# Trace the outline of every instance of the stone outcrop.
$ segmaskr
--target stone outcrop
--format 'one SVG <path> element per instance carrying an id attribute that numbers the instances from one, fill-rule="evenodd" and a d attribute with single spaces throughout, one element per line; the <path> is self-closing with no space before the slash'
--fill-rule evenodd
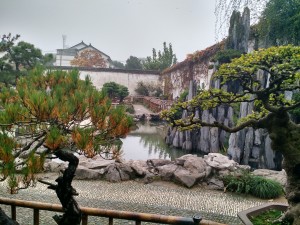
<path id="1" fill-rule="evenodd" d="M 79 165 L 76 171 L 74 179 L 105 180 L 112 182 L 118 182 L 130 180 L 138 180 L 147 183 L 157 180 L 170 181 L 184 186 L 190 188 L 198 184 L 204 185 L 211 189 L 223 189 L 224 185 L 221 177 L 233 172 L 237 172 L 241 170 L 250 170 L 250 166 L 240 165 L 228 157 L 218 153 L 210 153 L 201 158 L 195 155 L 189 154 L 176 159 L 174 161 L 161 159 L 151 159 L 146 161 L 138 160 L 133 160 L 121 162 L 116 162 L 113 160 L 105 160 L 100 157 L 96 157 L 92 159 L 88 159 L 83 156 L 79 156 Z M 286 181 L 286 176 L 284 171 L 280 172 L 267 170 L 258 170 L 253 172 L 255 175 L 262 176 L 279 181 L 281 184 L 285 185 Z M 61 172 L 66 168 L 67 164 L 53 161 L 49 161 L 45 163 L 45 170 L 48 172 Z"/>
<path id="2" fill-rule="evenodd" d="M 274 152 L 271 147 L 271 141 L 268 134 L 265 130 L 261 129 L 246 128 L 236 133 L 229 134 L 219 128 L 205 127 L 191 131 L 180 131 L 175 127 L 169 127 L 168 130 L 166 140 L 165 138 L 167 144 L 177 148 L 181 148 L 190 153 L 194 152 L 207 154 L 210 153 L 216 153 L 222 151 L 226 151 L 228 156 L 239 164 L 248 165 L 255 169 L 259 168 L 281 170 L 282 155 L 278 152 Z M 253 111 L 253 103 L 241 103 L 235 110 L 231 107 L 218 107 L 212 110 L 197 111 L 195 115 L 199 117 L 204 121 L 210 123 L 217 121 L 226 125 L 232 126 L 238 118 L 243 118 Z M 235 83 L 221 86 L 219 81 L 212 82 L 212 87 L 220 89 L 221 88 L 231 92 L 238 89 Z M 264 75 L 258 72 L 257 77 L 266 88 L 268 86 Z M 189 92 L 194 94 L 196 87 L 195 82 L 191 82 Z M 188 113 L 183 111 L 182 118 L 186 118 Z"/>
<path id="3" fill-rule="evenodd" d="M 265 169 L 256 169 L 258 170 L 254 170 L 252 174 L 257 176 L 261 176 L 266 178 L 269 179 L 274 180 L 278 182 L 282 185 L 285 186 L 287 182 L 287 176 L 285 171 L 284 170 L 280 171 L 269 170 Z"/>
<path id="4" fill-rule="evenodd" d="M 276 153 L 272 150 L 269 136 L 265 130 L 261 129 L 246 128 L 234 134 L 229 134 L 217 128 L 203 127 L 197 130 L 180 132 L 175 128 L 169 127 L 166 139 L 166 143 L 175 147 L 180 148 L 191 153 L 201 153 L 226 152 L 234 160 L 240 164 L 249 165 L 254 169 L 261 168 L 281 170 L 282 157 L 280 153 Z M 239 91 L 239 87 L 236 82 L 232 82 L 223 84 L 218 80 L 212 80 L 211 78 L 216 69 L 219 65 L 218 62 L 210 62 L 213 56 L 219 51 L 226 49 L 233 49 L 245 53 L 251 52 L 259 47 L 266 47 L 264 41 L 258 40 L 252 35 L 250 35 L 250 12 L 247 7 L 242 14 L 238 11 L 234 11 L 231 17 L 228 35 L 223 48 L 214 49 L 218 51 L 212 51 L 213 48 L 209 48 L 203 51 L 203 54 L 197 55 L 193 55 L 193 65 L 187 66 L 188 59 L 181 63 L 179 63 L 163 72 L 163 76 L 166 84 L 170 83 L 168 92 L 173 94 L 176 97 L 189 87 L 188 101 L 193 97 L 196 92 L 197 88 L 216 88 L 235 93 Z M 206 122 L 210 122 L 217 121 L 225 125 L 232 126 L 238 119 L 246 116 L 253 111 L 253 104 L 249 103 L 242 103 L 234 108 L 228 107 L 218 107 L 209 111 L 201 111 L 201 108 L 196 112 L 196 116 Z M 260 83 L 264 88 L 268 88 L 268 75 L 262 71 L 258 71 L 256 75 Z M 292 93 L 285 93 L 286 97 L 290 100 Z M 187 112 L 183 112 L 182 118 L 187 117 Z M 209 58 L 205 52 L 213 53 Z M 203 68 L 198 70 L 194 68 Z"/>
<path id="5" fill-rule="evenodd" d="M 239 50 L 246 53 L 248 52 L 248 43 L 250 31 L 250 12 L 249 8 L 245 7 L 243 14 L 241 16 L 239 11 L 234 11 L 231 16 L 230 20 L 229 35 L 226 41 L 226 48 L 229 49 L 234 49 Z"/>

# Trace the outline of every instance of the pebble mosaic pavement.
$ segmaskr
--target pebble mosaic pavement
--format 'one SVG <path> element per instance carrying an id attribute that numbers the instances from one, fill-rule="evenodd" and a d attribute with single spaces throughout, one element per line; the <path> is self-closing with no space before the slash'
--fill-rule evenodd
<path id="1" fill-rule="evenodd" d="M 200 186 L 189 189 L 170 183 L 159 181 L 147 184 L 134 181 L 130 181 L 118 183 L 111 183 L 104 181 L 89 181 L 73 180 L 73 186 L 80 195 L 76 198 L 80 206 L 129 211 L 169 215 L 191 217 L 196 214 L 200 214 L 204 219 L 211 220 L 232 225 L 237 225 L 241 224 L 240 220 L 236 216 L 239 211 L 266 203 L 267 201 L 230 193 L 224 193 L 220 191 L 207 190 Z M 54 191 L 47 189 L 46 185 L 39 183 L 33 188 L 22 190 L 16 195 L 12 195 L 8 194 L 4 181 L 0 185 L 0 196 L 4 197 L 60 204 Z M 22 225 L 32 225 L 33 209 L 17 208 L 17 221 Z M 52 217 L 56 212 L 40 211 L 40 225 L 56 225 Z M 108 224 L 108 219 L 96 217 L 88 217 L 88 225 L 97 225 Z M 133 225 L 135 221 L 114 220 L 114 224 L 119 225 Z M 44 180 L 54 183 L 55 176 L 53 174 Z M 1 207 L 10 215 L 10 207 L 2 205 Z M 141 223 L 144 224 L 154 224 L 152 223 Z"/>

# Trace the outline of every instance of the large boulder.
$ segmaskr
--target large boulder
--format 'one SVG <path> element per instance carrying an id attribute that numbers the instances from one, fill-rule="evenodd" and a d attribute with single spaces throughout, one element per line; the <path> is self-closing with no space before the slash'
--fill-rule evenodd
<path id="1" fill-rule="evenodd" d="M 115 162 L 114 160 L 107 160 L 102 158 L 98 156 L 98 157 L 91 158 L 81 157 L 83 156 L 79 157 L 79 165 L 82 166 L 86 167 L 90 169 L 100 169 L 105 168 L 109 165 Z"/>
<path id="2" fill-rule="evenodd" d="M 224 190 L 224 182 L 222 180 L 215 177 L 210 178 L 207 182 L 207 188 L 213 190 Z"/>
<path id="3" fill-rule="evenodd" d="M 207 165 L 207 164 L 203 158 L 195 155 L 189 154 L 188 154 L 176 159 L 175 160 L 176 164 L 181 166 L 183 167 L 192 173 L 198 173 L 202 174 L 205 173 L 205 177 L 209 177 L 211 173 L 211 167 Z"/>
<path id="4" fill-rule="evenodd" d="M 44 163 L 44 171 L 47 172 L 59 172 L 63 171 L 67 168 L 68 164 L 69 163 L 61 162 L 52 161 L 48 161 Z"/>
<path id="5" fill-rule="evenodd" d="M 210 169 L 202 158 L 195 155 L 189 154 L 176 159 L 175 162 L 177 166 L 177 168 L 174 172 L 174 180 L 178 182 L 189 188 L 193 186 L 200 181 L 203 180 L 209 176 L 211 170 Z"/>
<path id="6" fill-rule="evenodd" d="M 219 153 L 209 153 L 209 154 L 204 156 L 204 159 L 207 164 L 211 167 L 217 170 L 227 170 L 231 171 L 235 170 L 238 163 L 237 163 L 233 160 L 229 159 L 228 157 L 223 155 Z"/>
<path id="7" fill-rule="evenodd" d="M 96 171 L 79 165 L 76 170 L 74 179 L 81 180 L 98 180 L 102 178 L 104 170 L 101 174 L 101 171 Z"/>
<path id="8" fill-rule="evenodd" d="M 201 173 L 192 172 L 184 168 L 179 166 L 175 172 L 174 173 L 174 178 L 175 182 L 177 182 L 189 188 L 193 187 L 199 181 L 205 177 L 205 172 Z"/>
<path id="9" fill-rule="evenodd" d="M 172 181 L 174 177 L 174 174 L 178 167 L 178 165 L 172 164 L 168 164 L 166 165 L 165 165 L 157 167 L 159 176 L 160 176 L 161 180 L 168 181 Z"/>
<path id="10" fill-rule="evenodd" d="M 146 161 L 140 160 L 131 160 L 126 163 L 126 164 L 130 166 L 134 172 L 135 172 L 136 176 L 141 177 L 145 176 L 147 172 L 148 165 L 147 165 Z"/>
<path id="11" fill-rule="evenodd" d="M 150 168 L 151 166 L 154 167 L 162 166 L 165 165 L 174 163 L 170 160 L 162 159 L 149 159 L 148 161 L 147 159 L 147 164 Z"/>
<path id="12" fill-rule="evenodd" d="M 287 183 L 287 176 L 285 170 L 279 171 L 270 170 L 266 169 L 257 169 L 252 172 L 253 175 L 257 176 L 261 176 L 266 178 L 269 179 L 279 182 L 281 185 L 285 187 Z"/>
<path id="13" fill-rule="evenodd" d="M 131 167 L 129 165 L 121 163 L 115 163 L 107 166 L 105 170 L 105 179 L 111 182 L 115 182 L 126 181 L 135 178 L 135 173 Z"/>

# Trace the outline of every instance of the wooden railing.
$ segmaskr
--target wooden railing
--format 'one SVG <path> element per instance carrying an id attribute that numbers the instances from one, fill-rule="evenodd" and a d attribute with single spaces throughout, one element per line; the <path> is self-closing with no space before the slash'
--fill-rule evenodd
<path id="1" fill-rule="evenodd" d="M 136 225 L 140 225 L 144 222 L 149 222 L 161 224 L 166 224 L 189 225 L 226 225 L 208 220 L 204 220 L 199 216 L 195 216 L 192 218 L 185 217 L 169 216 L 153 214 L 143 213 L 139 213 L 124 211 L 109 210 L 96 208 L 80 207 L 83 214 L 82 221 L 82 225 L 88 225 L 88 216 L 104 217 L 108 218 L 108 224 L 113 225 L 113 220 L 115 219 L 134 220 Z M 28 201 L 5 198 L 0 198 L 0 204 L 9 205 L 11 206 L 11 218 L 16 221 L 16 207 L 22 207 L 29 208 L 33 209 L 33 225 L 39 225 L 39 211 L 42 210 L 59 212 L 63 212 L 61 205 L 38 202 L 32 201 Z"/>

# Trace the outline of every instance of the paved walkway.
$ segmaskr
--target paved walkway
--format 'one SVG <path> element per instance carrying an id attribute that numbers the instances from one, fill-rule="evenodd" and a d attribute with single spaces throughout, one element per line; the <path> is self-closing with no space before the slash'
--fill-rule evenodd
<path id="1" fill-rule="evenodd" d="M 267 201 L 217 191 L 206 190 L 200 187 L 189 189 L 171 183 L 163 182 L 156 182 L 148 184 L 132 181 L 117 183 L 111 183 L 104 181 L 84 181 L 74 180 L 73 185 L 80 194 L 77 198 L 78 202 L 81 206 L 130 211 L 151 213 L 169 215 L 184 216 L 189 217 L 195 214 L 201 214 L 205 219 L 233 225 L 242 224 L 236 216 L 238 211 L 262 204 Z M 46 185 L 38 183 L 36 187 L 22 190 L 16 195 L 8 195 L 4 183 L 0 183 L 0 195 L 6 197 L 28 200 L 55 203 L 60 204 L 53 190 L 48 190 Z M 17 220 L 23 225 L 28 225 L 32 224 L 32 210 L 18 209 Z M 41 214 L 41 225 L 54 225 L 55 223 L 51 217 L 56 213 L 43 211 Z M 93 225 L 108 224 L 107 219 L 93 217 L 89 217 L 89 225 Z M 134 222 L 118 220 L 115 224 L 134 224 Z M 54 183 L 55 176 L 49 176 L 46 180 Z M 5 206 L 0 206 L 3 208 L 9 213 L 9 208 Z M 152 223 L 142 223 L 146 225 Z"/>

